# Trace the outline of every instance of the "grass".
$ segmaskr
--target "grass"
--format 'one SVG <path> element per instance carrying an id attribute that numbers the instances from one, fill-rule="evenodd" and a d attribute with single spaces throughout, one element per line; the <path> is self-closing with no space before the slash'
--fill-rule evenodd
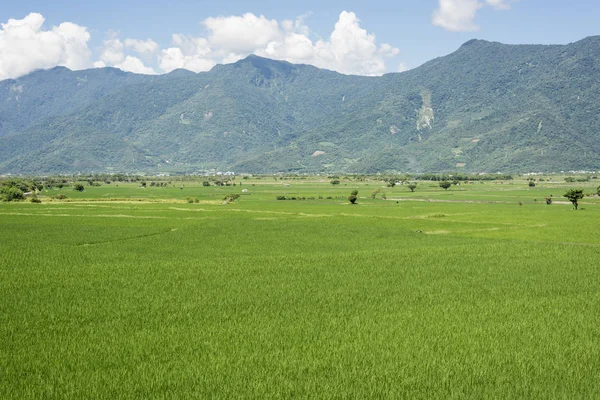
<path id="1" fill-rule="evenodd" d="M 600 397 L 600 326 L 600 276 L 597 265 L 600 252 L 599 199 L 586 197 L 577 213 L 567 204 L 544 205 L 543 196 L 563 194 L 566 184 L 540 184 L 531 191 L 524 183 L 453 186 L 448 192 L 424 183 L 413 194 L 404 187 L 384 188 L 374 182 L 344 182 L 339 187 L 315 179 L 283 184 L 265 180 L 245 181 L 242 187 L 206 188 L 188 181 L 183 188 L 139 188 L 130 184 L 86 188 L 84 193 L 66 192 L 72 202 L 0 204 L 0 398 L 351 397 L 462 398 L 592 398 Z M 236 204 L 222 205 L 214 201 L 245 188 L 249 190 Z M 358 187 L 360 204 L 352 206 L 344 199 L 319 200 L 318 196 L 345 197 Z M 318 200 L 277 201 L 275 195 L 314 197 Z M 388 201 L 368 197 L 377 186 L 388 196 Z M 200 204 L 185 204 L 186 196 L 198 197 Z"/>

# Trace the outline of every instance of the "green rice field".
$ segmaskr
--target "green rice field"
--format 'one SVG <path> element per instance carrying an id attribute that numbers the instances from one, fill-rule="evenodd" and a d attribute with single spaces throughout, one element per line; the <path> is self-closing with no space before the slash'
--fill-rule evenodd
<path id="1" fill-rule="evenodd" d="M 392 189 L 377 181 L 347 181 L 334 185 L 322 177 L 281 181 L 266 177 L 237 180 L 234 187 L 203 187 L 200 181 L 184 180 L 162 187 L 141 188 L 137 183 L 112 183 L 75 192 L 69 188 L 44 190 L 41 204 L 0 202 L 0 399 L 289 398 L 397 398 L 420 399 L 543 398 L 600 399 L 600 197 L 585 197 L 576 212 L 562 195 L 571 187 L 594 192 L 599 183 L 540 182 L 532 189 L 524 181 L 462 184 L 445 191 L 435 182 L 419 182 L 414 194 L 401 184 Z M 242 195 L 237 201 L 223 205 L 222 198 L 231 192 Z M 360 191 L 354 206 L 346 199 L 353 189 Z M 59 192 L 68 195 L 67 201 L 50 199 Z M 275 200 L 278 195 L 298 200 Z M 552 194 L 551 206 L 543 200 Z"/>

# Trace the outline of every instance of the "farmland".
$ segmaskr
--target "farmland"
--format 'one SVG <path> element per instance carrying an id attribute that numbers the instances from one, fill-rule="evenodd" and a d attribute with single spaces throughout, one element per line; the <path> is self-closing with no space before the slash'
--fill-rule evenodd
<path id="1" fill-rule="evenodd" d="M 550 398 L 598 398 L 600 394 L 600 273 L 600 198 L 584 197 L 577 212 L 562 196 L 569 187 L 595 192 L 599 181 L 568 183 L 562 180 L 540 182 L 530 188 L 525 180 L 465 183 L 443 191 L 436 182 L 419 182 L 414 194 L 403 185 L 390 188 L 375 180 L 342 180 L 338 186 L 321 177 L 285 180 L 264 177 L 237 181 L 237 187 L 203 186 L 199 180 L 182 180 L 163 187 L 141 187 L 139 183 L 112 183 L 75 192 L 69 188 L 44 190 L 41 204 L 25 202 L 0 203 L 0 398 L 116 398 L 263 397 Z M 223 205 L 222 198 L 230 193 L 242 194 L 237 201 Z M 351 205 L 346 198 L 355 189 L 359 191 L 357 204 Z M 66 193 L 68 200 L 50 199 L 58 193 Z M 550 206 L 543 200 L 551 195 L 554 201 Z M 297 200 L 276 200 L 277 195 Z"/>

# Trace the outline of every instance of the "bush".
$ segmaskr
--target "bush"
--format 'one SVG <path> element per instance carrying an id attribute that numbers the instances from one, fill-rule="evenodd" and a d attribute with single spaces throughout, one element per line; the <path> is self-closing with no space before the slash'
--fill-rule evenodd
<path id="1" fill-rule="evenodd" d="M 39 203 L 43 202 L 35 195 L 31 197 L 30 200 L 31 203 Z"/>
<path id="2" fill-rule="evenodd" d="M 0 197 L 4 201 L 10 202 L 11 201 L 19 201 L 24 199 L 24 194 L 22 190 L 16 187 L 12 186 L 8 187 L 3 187 L 0 192 Z"/>
<path id="3" fill-rule="evenodd" d="M 238 199 L 240 198 L 240 194 L 229 194 L 223 198 L 224 203 L 228 204 L 234 202 Z"/>
<path id="4" fill-rule="evenodd" d="M 406 187 L 408 187 L 408 190 L 409 188 L 411 192 L 415 192 L 414 191 L 417 187 L 417 185 L 415 184 L 410 184 Z"/>
<path id="5" fill-rule="evenodd" d="M 443 181 L 439 183 L 439 187 L 440 187 L 446 190 L 451 187 L 452 183 L 447 181 Z"/>
<path id="6" fill-rule="evenodd" d="M 546 196 L 545 201 L 547 205 L 551 205 L 553 200 L 552 197 L 547 197 Z"/>
<path id="7" fill-rule="evenodd" d="M 279 196 L 276 196 L 276 200 L 286 200 L 286 196 L 281 195 L 277 195 Z"/>
<path id="8" fill-rule="evenodd" d="M 73 185 L 73 190 L 75 191 L 82 192 L 84 191 L 84 187 L 83 184 L 78 184 L 80 183 Z"/>
<path id="9" fill-rule="evenodd" d="M 534 181 L 529 181 L 528 186 L 531 187 L 535 187 L 536 185 Z"/>
<path id="10" fill-rule="evenodd" d="M 355 204 L 358 198 L 358 190 L 353 190 L 348 198 L 351 204 Z"/>
<path id="11" fill-rule="evenodd" d="M 210 186 L 210 182 L 208 181 L 203 181 L 202 184 L 205 188 L 206 187 Z"/>
<path id="12" fill-rule="evenodd" d="M 53 198 L 57 200 L 63 200 L 67 199 L 67 196 L 63 194 L 58 194 L 53 197 Z"/>
<path id="13" fill-rule="evenodd" d="M 340 181 L 336 179 L 337 180 L 332 180 L 330 183 L 333 185 L 339 185 L 340 183 Z"/>

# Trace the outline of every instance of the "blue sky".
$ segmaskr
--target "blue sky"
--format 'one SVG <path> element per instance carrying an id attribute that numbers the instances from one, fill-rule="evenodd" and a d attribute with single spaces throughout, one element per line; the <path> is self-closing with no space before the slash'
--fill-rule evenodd
<path id="1" fill-rule="evenodd" d="M 567 4 L 559 0 L 485 0 L 307 1 L 234 0 L 215 2 L 183 0 L 160 1 L 150 0 L 88 2 L 68 0 L 10 2 L 0 7 L 0 20 L 4 25 L 0 33 L 0 79 L 17 77 L 34 69 L 63 65 L 73 69 L 110 66 L 141 73 L 161 73 L 181 67 L 197 71 L 208 70 L 216 63 L 232 62 L 252 52 L 268 57 L 308 63 L 350 74 L 373 75 L 415 67 L 431 59 L 452 52 L 468 39 L 477 38 L 508 43 L 566 44 L 600 32 L 597 20 L 600 15 L 600 1 L 583 0 Z"/>

